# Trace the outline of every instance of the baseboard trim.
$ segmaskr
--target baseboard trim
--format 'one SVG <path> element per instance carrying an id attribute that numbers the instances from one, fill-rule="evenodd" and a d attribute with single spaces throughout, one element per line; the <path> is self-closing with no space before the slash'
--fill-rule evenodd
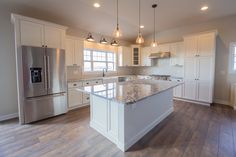
<path id="1" fill-rule="evenodd" d="M 218 99 L 214 99 L 214 101 L 213 102 L 218 104 L 229 105 L 227 106 L 232 106 L 229 101 Z"/>
<path id="2" fill-rule="evenodd" d="M 11 114 L 0 116 L 0 121 L 3 121 L 11 119 L 16 118 L 18 117 L 18 113 L 14 113 L 12 114 Z"/>
<path id="3" fill-rule="evenodd" d="M 182 98 L 178 98 L 174 97 L 174 100 L 177 100 L 191 103 L 202 105 L 206 106 L 210 106 L 210 103 L 201 102 L 197 101 L 184 99 Z"/>

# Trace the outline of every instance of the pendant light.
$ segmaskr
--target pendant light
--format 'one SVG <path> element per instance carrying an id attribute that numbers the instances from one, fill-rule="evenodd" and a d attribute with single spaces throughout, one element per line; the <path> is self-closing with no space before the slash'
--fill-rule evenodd
<path id="1" fill-rule="evenodd" d="M 139 30 L 137 40 L 136 38 L 136 43 L 140 44 L 144 43 L 144 40 L 141 33 L 141 27 L 140 29 L 141 24 L 140 23 L 141 19 L 140 21 L 141 15 L 140 17 L 141 11 L 141 1 L 139 0 Z"/>
<path id="2" fill-rule="evenodd" d="M 86 40 L 90 42 L 94 42 L 95 41 L 91 33 L 88 33 L 88 35 L 86 39 Z"/>
<path id="3" fill-rule="evenodd" d="M 116 40 L 114 38 L 111 42 L 111 45 L 114 46 L 118 46 L 118 44 Z"/>
<path id="4" fill-rule="evenodd" d="M 154 23 L 153 36 L 153 40 L 151 44 L 152 47 L 156 47 L 157 45 L 155 37 L 155 32 L 156 34 L 155 29 L 155 9 L 157 6 L 157 4 L 153 4 L 152 7 L 154 10 Z"/>
<path id="5" fill-rule="evenodd" d="M 119 10 L 118 5 L 118 0 L 116 0 L 117 6 L 117 23 L 116 28 L 113 34 L 114 36 L 114 37 L 118 38 L 122 36 L 122 34 L 119 28 L 119 24 L 118 21 L 119 23 L 118 18 L 118 8 Z"/>
<path id="6" fill-rule="evenodd" d="M 107 44 L 107 41 L 103 36 L 100 41 L 101 44 Z"/>

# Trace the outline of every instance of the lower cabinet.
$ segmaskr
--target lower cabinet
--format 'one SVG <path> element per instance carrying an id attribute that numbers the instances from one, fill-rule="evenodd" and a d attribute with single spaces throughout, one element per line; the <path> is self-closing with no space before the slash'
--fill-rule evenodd
<path id="1" fill-rule="evenodd" d="M 82 106 L 83 102 L 82 99 L 83 93 L 79 91 L 78 91 L 74 88 L 72 89 L 68 89 L 68 107 L 71 109 L 76 108 Z"/>
<path id="2" fill-rule="evenodd" d="M 173 89 L 174 94 L 173 92 L 174 97 L 178 98 L 182 98 L 183 96 L 183 85 L 180 85 L 176 87 Z"/>
<path id="3" fill-rule="evenodd" d="M 184 93 L 183 98 L 190 100 L 194 100 L 202 102 L 211 103 L 212 103 L 212 96 L 213 88 L 210 82 L 208 81 L 203 81 L 195 80 L 193 81 L 185 81 L 184 85 Z"/>

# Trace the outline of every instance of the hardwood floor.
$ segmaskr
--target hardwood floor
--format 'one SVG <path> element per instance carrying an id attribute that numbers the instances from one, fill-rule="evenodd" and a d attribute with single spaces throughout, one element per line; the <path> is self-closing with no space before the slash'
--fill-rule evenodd
<path id="1" fill-rule="evenodd" d="M 112 156 L 117 157 L 121 157 L 125 156 L 132 157 L 218 157 L 236 157 L 236 111 L 228 107 L 220 105 L 214 105 L 210 107 L 203 106 L 179 101 L 175 101 L 175 112 L 172 114 L 145 136 L 125 153 L 121 152 L 115 145 L 98 133 L 89 127 L 89 108 L 85 108 L 69 112 L 68 114 L 49 119 L 28 125 L 18 125 L 18 121 L 16 119 L 0 123 L 0 156 L 3 157 L 7 156 L 26 157 L 30 156 L 34 157 L 41 156 L 50 157 L 48 156 L 59 157 L 74 157 L 88 157 L 108 157 Z"/>

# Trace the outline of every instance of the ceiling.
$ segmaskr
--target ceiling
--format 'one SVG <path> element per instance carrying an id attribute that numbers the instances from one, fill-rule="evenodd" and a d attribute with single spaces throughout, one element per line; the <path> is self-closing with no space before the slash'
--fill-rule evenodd
<path id="1" fill-rule="evenodd" d="M 25 15 L 39 18 L 66 25 L 70 27 L 76 28 L 109 36 L 111 36 L 114 30 L 116 23 L 116 0 L 1 0 L 0 5 L 10 8 L 12 12 L 21 13 Z M 144 36 L 150 35 L 153 30 L 153 11 L 151 7 L 152 3 L 159 3 L 156 12 L 156 30 L 159 31 L 206 21 L 230 15 L 236 14 L 236 0 L 141 0 L 141 24 L 146 27 L 142 30 Z M 129 41 L 135 40 L 138 32 L 138 0 L 119 0 L 119 10 L 120 26 L 123 35 L 121 39 Z M 200 11 L 201 6 L 208 5 L 209 9 L 205 12 Z M 93 8 L 93 2 L 99 2 L 102 6 L 99 8 Z"/>

